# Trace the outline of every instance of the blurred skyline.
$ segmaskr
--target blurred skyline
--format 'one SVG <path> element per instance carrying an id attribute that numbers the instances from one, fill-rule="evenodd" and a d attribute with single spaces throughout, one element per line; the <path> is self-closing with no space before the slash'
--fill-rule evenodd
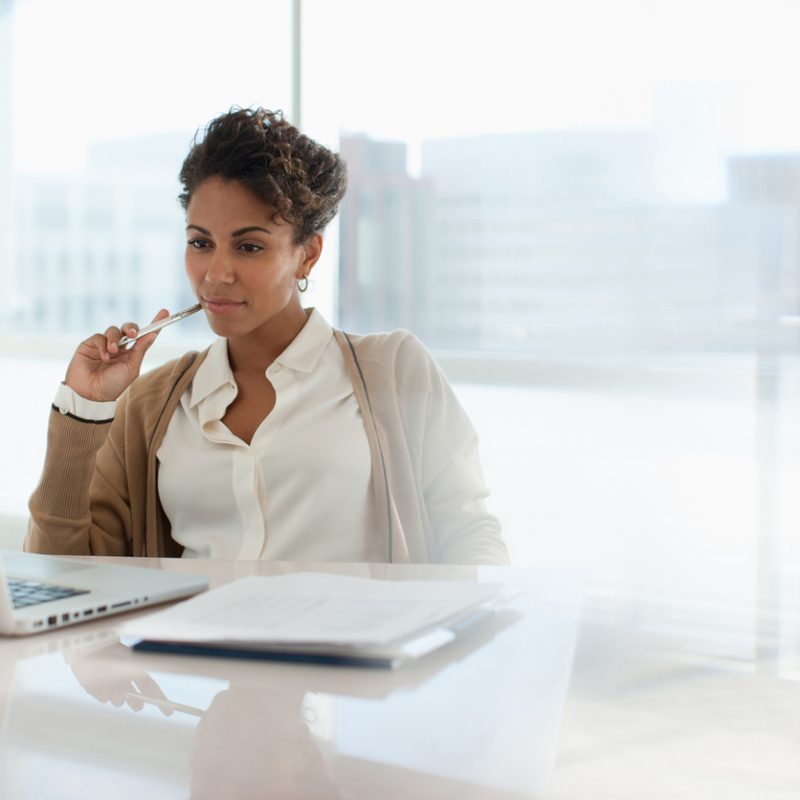
<path id="1" fill-rule="evenodd" d="M 569 135 L 550 133 L 488 135 L 423 142 L 422 179 L 407 173 L 405 144 L 344 135 L 339 146 L 349 165 L 351 184 L 332 232 L 339 237 L 338 263 L 314 271 L 338 274 L 336 307 L 323 311 L 334 323 L 356 332 L 408 327 L 434 348 L 568 357 L 589 356 L 605 358 L 655 352 L 746 352 L 795 346 L 791 332 L 775 333 L 778 319 L 800 313 L 800 188 L 800 154 L 736 157 L 725 164 L 728 192 L 722 203 L 669 203 L 657 190 L 657 175 L 664 162 L 658 132 L 573 131 Z M 44 331 L 101 329 L 120 316 L 145 320 L 163 305 L 174 310 L 194 302 L 182 269 L 184 240 L 173 165 L 180 162 L 187 145 L 184 136 L 163 134 L 92 144 L 84 171 L 75 175 L 17 175 L 11 233 L 13 271 L 7 282 L 3 328 Z M 206 330 L 200 316 L 181 325 L 185 334 Z"/>

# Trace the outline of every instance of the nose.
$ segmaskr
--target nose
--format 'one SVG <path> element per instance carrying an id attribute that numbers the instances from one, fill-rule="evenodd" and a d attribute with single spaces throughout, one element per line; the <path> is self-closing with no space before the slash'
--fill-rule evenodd
<path id="1" fill-rule="evenodd" d="M 225 253 L 221 252 L 217 249 L 211 253 L 207 264 L 207 268 L 205 278 L 206 282 L 213 285 L 231 284 L 235 282 L 236 278 L 232 263 Z"/>

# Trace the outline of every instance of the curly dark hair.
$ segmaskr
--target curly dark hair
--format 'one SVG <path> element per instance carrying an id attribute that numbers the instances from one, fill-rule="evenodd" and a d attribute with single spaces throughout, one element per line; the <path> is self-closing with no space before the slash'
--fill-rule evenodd
<path id="1" fill-rule="evenodd" d="M 206 179 L 213 176 L 241 182 L 266 204 L 275 209 L 275 214 L 295 226 L 295 242 L 300 243 L 317 233 L 321 233 L 334 216 L 347 187 L 347 170 L 345 161 L 340 156 L 309 138 L 284 119 L 281 111 L 270 111 L 259 107 L 246 109 L 234 107 L 209 122 L 202 139 L 196 133 L 191 149 L 181 168 L 180 179 L 183 189 L 178 199 L 185 210 L 195 190 Z"/>

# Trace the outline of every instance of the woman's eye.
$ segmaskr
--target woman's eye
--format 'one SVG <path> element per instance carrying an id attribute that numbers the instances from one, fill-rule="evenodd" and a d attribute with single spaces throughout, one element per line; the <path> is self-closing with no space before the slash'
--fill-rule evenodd
<path id="1" fill-rule="evenodd" d="M 243 243 L 240 245 L 240 249 L 247 253 L 256 253 L 262 251 L 264 247 L 251 243 Z"/>
<path id="2" fill-rule="evenodd" d="M 192 239 L 187 242 L 187 246 L 192 249 L 199 250 L 205 249 L 208 245 L 208 241 L 201 239 Z"/>

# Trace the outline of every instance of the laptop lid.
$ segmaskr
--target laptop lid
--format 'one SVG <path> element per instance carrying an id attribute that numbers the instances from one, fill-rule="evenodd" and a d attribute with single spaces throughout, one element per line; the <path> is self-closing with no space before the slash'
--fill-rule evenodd
<path id="1" fill-rule="evenodd" d="M 103 563 L 93 561 L 0 550 L 0 635 L 24 635 L 47 630 L 195 594 L 208 588 L 208 577 L 184 574 L 154 568 Z"/>

